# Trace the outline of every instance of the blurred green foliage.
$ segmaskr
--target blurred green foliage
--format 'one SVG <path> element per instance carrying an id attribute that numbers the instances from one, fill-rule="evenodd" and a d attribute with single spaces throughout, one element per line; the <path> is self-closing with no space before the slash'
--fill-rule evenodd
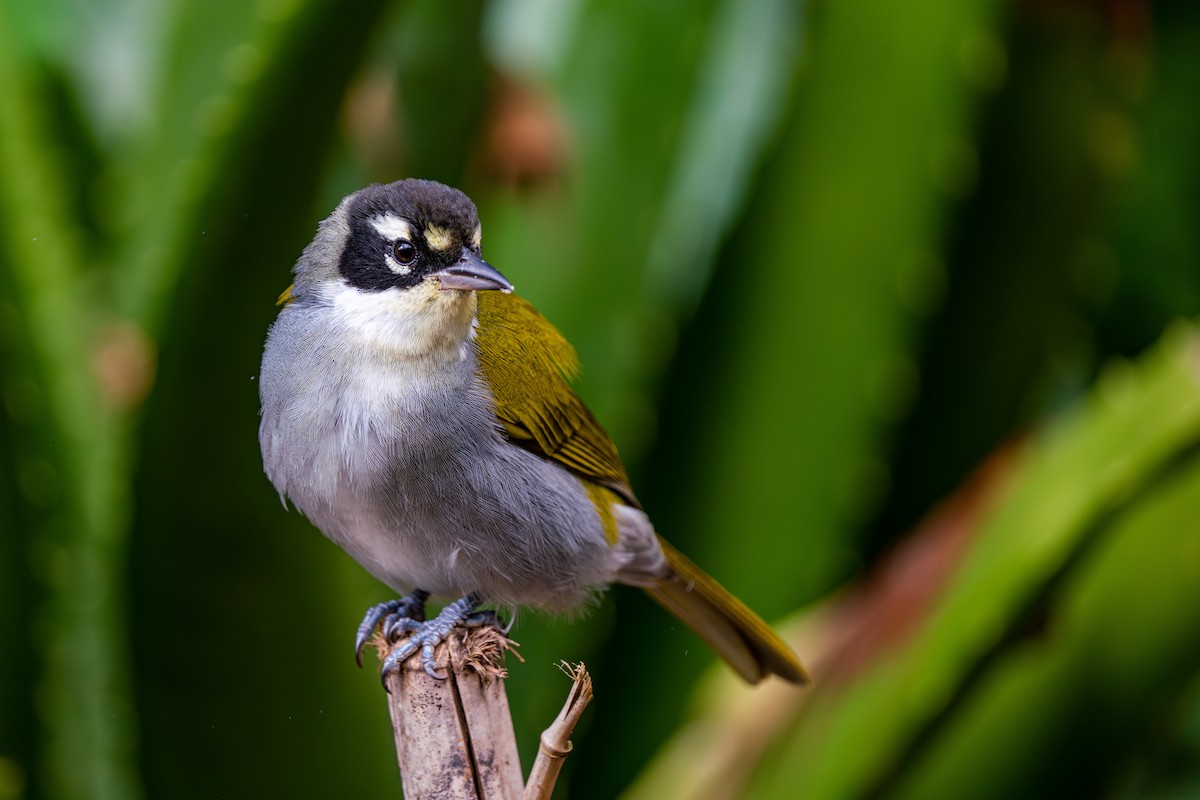
<path id="1" fill-rule="evenodd" d="M 1200 8 L 1162 3 L 873 2 L 554 0 L 439 2 L 10 0 L 0 17 L 0 798 L 354 796 L 397 789 L 390 730 L 376 680 L 351 668 L 349 636 L 363 609 L 387 594 L 297 515 L 283 512 L 258 463 L 256 376 L 263 338 L 293 260 L 339 197 L 366 183 L 414 175 L 457 184 L 479 203 L 488 257 L 576 343 L 586 369 L 579 389 L 616 438 L 659 529 L 755 608 L 775 619 L 862 577 L 992 451 L 1024 436 L 1003 500 L 980 522 L 951 579 L 910 638 L 851 676 L 828 675 L 749 774 L 748 797 L 1180 796 L 1200 787 L 1197 602 L 1200 568 L 1200 355 L 1189 319 L 1200 306 Z M 713 657 L 636 592 L 618 589 L 581 620 L 521 616 L 515 633 L 527 662 L 513 667 L 508 690 L 526 760 L 567 689 L 553 662 L 585 659 L 594 671 L 598 695 L 566 767 L 564 796 L 612 797 L 628 786 L 689 715 L 690 686 Z"/>

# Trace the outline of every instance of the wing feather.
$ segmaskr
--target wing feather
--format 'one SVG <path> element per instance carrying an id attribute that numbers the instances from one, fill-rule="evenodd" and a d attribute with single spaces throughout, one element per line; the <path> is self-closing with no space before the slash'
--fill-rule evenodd
<path id="1" fill-rule="evenodd" d="M 498 420 L 511 441 L 597 484 L 609 488 L 630 505 L 638 506 L 614 443 L 572 388 L 569 381 L 578 373 L 579 365 L 573 346 L 530 304 L 516 295 L 482 291 L 478 293 L 477 340 L 480 368 L 493 394 Z"/>

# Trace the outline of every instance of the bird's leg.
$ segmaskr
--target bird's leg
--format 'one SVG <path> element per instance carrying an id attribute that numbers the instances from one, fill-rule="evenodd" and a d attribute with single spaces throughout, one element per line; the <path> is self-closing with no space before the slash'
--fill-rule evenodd
<path id="1" fill-rule="evenodd" d="M 425 603 L 430 593 L 420 589 L 416 589 L 404 597 L 379 604 L 369 609 L 357 629 L 355 652 L 357 665 L 362 666 L 361 653 L 367 640 L 377 625 L 382 621 L 382 631 L 389 644 L 394 642 L 401 633 L 414 631 L 425 618 Z"/>
<path id="2" fill-rule="evenodd" d="M 445 606 L 435 618 L 417 625 L 409 638 L 398 644 L 385 659 L 381 672 L 381 679 L 387 689 L 386 679 L 390 673 L 399 669 L 402 663 L 420 649 L 423 668 L 428 675 L 442 681 L 446 676 L 435 671 L 434 650 L 449 634 L 454 627 L 464 624 L 488 624 L 493 617 L 480 616 L 477 621 L 474 613 L 483 600 L 478 594 L 471 593 Z"/>

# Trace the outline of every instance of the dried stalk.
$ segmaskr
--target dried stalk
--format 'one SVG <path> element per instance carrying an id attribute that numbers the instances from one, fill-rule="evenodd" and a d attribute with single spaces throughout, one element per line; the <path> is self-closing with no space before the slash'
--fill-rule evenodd
<path id="1" fill-rule="evenodd" d="M 404 794 L 410 800 L 437 798 L 448 800 L 516 800 L 522 793 L 522 774 L 504 684 L 503 656 L 511 644 L 501 634 L 490 627 L 455 630 L 435 653 L 437 670 L 448 676 L 444 681 L 431 678 L 422 670 L 419 657 L 411 659 L 388 678 L 389 704 Z"/>
<path id="2" fill-rule="evenodd" d="M 550 797 L 565 757 L 571 751 L 570 735 L 592 697 L 592 681 L 583 664 L 561 667 L 575 681 L 561 713 L 543 734 L 528 785 L 522 788 L 521 769 L 504 684 L 507 674 L 502 661 L 515 644 L 491 627 L 456 630 L 435 652 L 437 670 L 448 676 L 444 681 L 431 678 L 422 670 L 419 657 L 411 659 L 388 678 L 389 704 L 404 794 L 410 800 L 434 798 L 441 800 L 546 800 Z M 378 635 L 375 644 L 382 660 L 387 655 L 388 647 Z"/>
<path id="3" fill-rule="evenodd" d="M 555 721 L 541 734 L 539 750 L 523 795 L 523 800 L 549 800 L 564 761 L 572 748 L 570 737 L 584 710 L 591 701 L 593 694 L 591 677 L 582 663 L 572 666 L 563 661 L 561 667 L 574 681 L 566 702 Z"/>

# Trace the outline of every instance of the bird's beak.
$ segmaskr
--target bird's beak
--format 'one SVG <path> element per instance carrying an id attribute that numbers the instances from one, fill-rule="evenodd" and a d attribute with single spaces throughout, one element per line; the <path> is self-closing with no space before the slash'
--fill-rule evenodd
<path id="1" fill-rule="evenodd" d="M 432 274 L 440 281 L 441 288 L 446 289 L 473 290 L 479 291 L 490 290 L 498 290 L 505 293 L 511 293 L 514 287 L 501 273 L 465 247 L 458 262 Z"/>

